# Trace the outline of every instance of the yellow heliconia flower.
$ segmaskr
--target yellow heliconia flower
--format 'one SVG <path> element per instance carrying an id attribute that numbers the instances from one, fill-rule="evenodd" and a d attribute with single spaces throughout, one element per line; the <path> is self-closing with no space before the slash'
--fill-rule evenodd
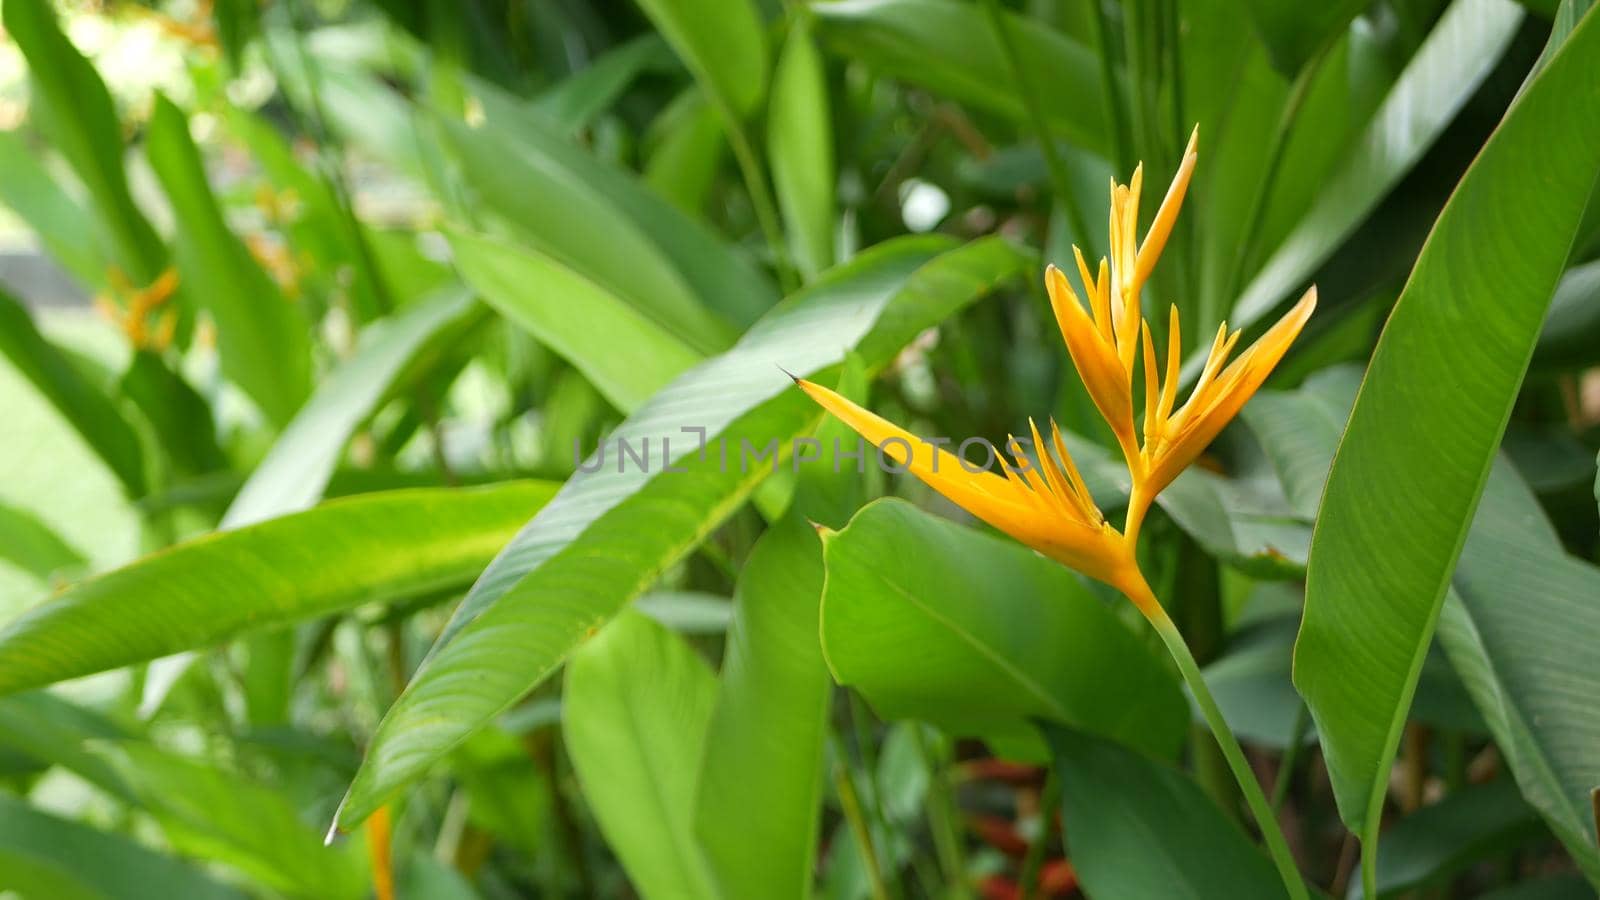
<path id="1" fill-rule="evenodd" d="M 800 378 L 796 380 L 801 390 L 928 485 L 981 520 L 1051 558 L 1085 574 L 1118 587 L 1129 585 L 1138 572 L 1131 546 L 1101 514 L 1071 458 L 1058 428 L 1051 422 L 1051 444 L 1046 444 L 1030 420 L 1038 464 L 1032 463 L 1012 438 L 1007 445 L 1015 460 L 999 459 L 1003 475 L 997 475 L 910 433 L 831 390 Z"/>
<path id="2" fill-rule="evenodd" d="M 170 345 L 177 325 L 177 310 L 167 305 L 177 290 L 179 279 L 176 269 L 168 267 L 148 287 L 136 288 L 121 268 L 113 265 L 107 271 L 108 292 L 97 295 L 93 300 L 97 310 L 121 329 L 135 349 L 162 352 Z M 154 315 L 154 327 L 150 324 Z"/>
<path id="3" fill-rule="evenodd" d="M 1121 590 L 1151 619 L 1165 618 L 1134 560 L 1139 527 L 1155 497 L 1197 458 L 1259 388 L 1306 323 L 1317 302 L 1314 287 L 1250 348 L 1228 363 L 1239 336 L 1222 325 L 1187 402 L 1176 408 L 1181 366 L 1181 333 L 1176 305 L 1171 308 L 1163 376 L 1148 322 L 1142 317 L 1141 294 L 1175 223 L 1197 160 L 1198 128 L 1142 242 L 1137 239 L 1137 220 L 1142 184 L 1142 164 L 1127 185 L 1111 184 L 1110 256 L 1093 269 L 1074 246 L 1075 264 L 1088 301 L 1087 310 L 1064 273 L 1052 265 L 1046 271 L 1047 292 L 1067 349 L 1092 399 L 1117 438 L 1128 467 L 1132 488 L 1123 532 L 1107 523 L 1087 490 L 1053 421 L 1048 445 L 1030 419 L 1037 465 L 1010 442 L 1015 463 L 1000 459 L 1003 476 L 972 467 L 959 457 L 914 436 L 819 384 L 796 380 L 803 391 L 938 492 L 979 518 L 1047 556 Z M 1142 422 L 1134 420 L 1134 366 L 1143 361 L 1144 403 Z"/>

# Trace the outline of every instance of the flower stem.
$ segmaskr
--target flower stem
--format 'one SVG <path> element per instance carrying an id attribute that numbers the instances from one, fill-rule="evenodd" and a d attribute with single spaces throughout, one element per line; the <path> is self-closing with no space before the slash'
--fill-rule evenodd
<path id="1" fill-rule="evenodd" d="M 1196 701 L 1246 799 L 1290 897 L 1294 900 L 1308 900 L 1308 893 L 1271 806 L 1247 761 L 1241 747 L 1222 715 L 1200 672 L 1198 665 L 1178 629 L 1156 599 L 1147 584 L 1141 579 L 1128 590 L 1129 597 L 1142 610 L 1166 646 Z"/>

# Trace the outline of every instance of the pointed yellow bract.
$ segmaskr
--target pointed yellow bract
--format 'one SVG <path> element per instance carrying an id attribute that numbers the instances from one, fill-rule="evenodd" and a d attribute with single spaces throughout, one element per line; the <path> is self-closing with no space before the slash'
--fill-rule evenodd
<path id="1" fill-rule="evenodd" d="M 1155 497 L 1203 452 L 1267 378 L 1312 314 L 1317 299 L 1314 287 L 1251 347 L 1228 363 L 1241 334 L 1221 325 L 1187 402 L 1177 408 L 1182 362 L 1181 329 L 1176 305 L 1170 309 L 1164 367 L 1142 308 L 1141 293 L 1173 229 L 1197 161 L 1198 127 L 1191 137 L 1176 174 L 1141 243 L 1137 234 L 1143 171 L 1141 163 L 1126 186 L 1111 182 L 1109 253 L 1094 271 L 1076 246 L 1072 249 L 1088 310 L 1064 273 L 1053 265 L 1046 268 L 1046 289 L 1069 355 L 1095 405 L 1114 433 L 1127 463 L 1132 488 L 1123 532 L 1106 522 L 1085 485 L 1053 421 L 1049 442 L 1029 420 L 1036 461 L 1023 452 L 1013 437 L 1006 444 L 1013 459 L 1000 458 L 1001 475 L 970 465 L 959 457 L 918 438 L 826 388 L 797 379 L 803 391 L 924 482 L 977 517 L 1053 559 L 1118 588 L 1153 621 L 1165 617 L 1138 568 L 1134 552 L 1141 523 Z M 1144 411 L 1136 426 L 1134 411 L 1134 369 L 1143 360 Z"/>
<path id="2" fill-rule="evenodd" d="M 976 517 L 1051 558 L 1092 577 L 1119 586 L 1138 572 L 1130 547 L 1100 513 L 1066 450 L 1058 428 L 1051 424 L 1057 461 L 1034 427 L 1037 466 L 1010 441 L 1013 460 L 1000 459 L 1003 476 L 967 462 L 931 442 L 925 441 L 821 385 L 797 378 L 801 390 L 881 450 L 885 456 Z"/>

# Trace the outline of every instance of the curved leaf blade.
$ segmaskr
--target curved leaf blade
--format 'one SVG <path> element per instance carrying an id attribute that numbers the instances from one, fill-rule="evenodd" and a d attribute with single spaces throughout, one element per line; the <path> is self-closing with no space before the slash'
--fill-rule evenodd
<path id="1" fill-rule="evenodd" d="M 555 486 L 539 482 L 517 482 L 483 488 L 406 490 L 363 495 L 233 531 L 203 536 L 78 585 L 13 620 L 0 633 L 0 694 L 23 690 L 213 644 L 244 632 L 280 626 L 375 601 L 419 598 L 466 587 L 532 512 L 553 495 Z"/>
<path id="2" fill-rule="evenodd" d="M 834 246 L 835 188 L 833 149 L 833 133 L 823 61 L 803 19 L 791 31 L 777 65 L 768 119 L 768 145 L 775 192 L 797 267 L 809 279 L 832 264 Z"/>
<path id="3" fill-rule="evenodd" d="M 1042 719 L 1098 732 L 1164 756 L 1177 752 L 1189 725 L 1188 706 L 1174 678 L 1145 644 L 1073 573 L 1023 547 L 929 515 L 900 500 L 886 499 L 865 506 L 844 528 L 825 537 L 826 582 L 821 619 L 824 654 L 837 681 L 860 690 L 882 717 L 927 720 L 959 736 L 978 735 L 1025 740 L 1032 737 L 1031 719 Z"/>
<path id="4" fill-rule="evenodd" d="M 884 244 L 831 271 L 806 291 L 774 309 L 731 350 L 685 373 L 622 423 L 608 443 L 628 442 L 637 452 L 650 439 L 650 471 L 598 454 L 510 544 L 483 574 L 410 684 L 380 725 L 337 818 L 338 827 L 351 828 L 433 762 L 549 675 L 589 630 L 603 624 L 740 505 L 757 483 L 781 462 L 787 440 L 807 431 L 819 413 L 778 368 L 812 374 L 837 363 L 852 345 L 871 368 L 885 364 L 904 343 L 1021 270 L 1027 259 L 1000 239 L 986 239 L 952 251 L 946 238 L 914 238 Z M 741 444 L 759 452 L 770 441 L 776 452 L 751 464 Z M 705 428 L 703 455 L 697 438 L 685 428 Z M 660 471 L 664 457 L 675 470 Z"/>
<path id="5" fill-rule="evenodd" d="M 219 355 L 224 372 L 256 401 L 271 422 L 287 424 L 311 390 L 309 323 L 285 297 L 228 226 L 210 186 L 198 148 L 190 135 L 187 115 L 165 97 L 158 97 L 146 137 L 146 153 L 171 202 L 179 225 L 179 269 L 186 294 L 211 314 L 216 326 Z"/>
<path id="6" fill-rule="evenodd" d="M 324 378 L 252 473 L 229 506 L 219 528 L 232 529 L 309 508 L 322 497 L 343 449 L 358 426 L 370 416 L 409 366 L 426 352 L 427 345 L 464 327 L 478 316 L 478 306 L 466 291 L 452 290 L 419 302 L 395 315 L 366 326 L 358 336 L 354 353 Z"/>
<path id="7" fill-rule="evenodd" d="M 769 63 L 765 32 L 758 10 L 752 0 L 637 0 L 638 4 L 702 85 L 738 117 L 748 116 L 765 97 Z"/>
<path id="8" fill-rule="evenodd" d="M 1068 852 L 1088 896 L 1136 900 L 1231 898 L 1282 898 L 1287 895 L 1269 860 L 1195 783 L 1176 770 L 1104 738 L 1058 726 L 1043 727 L 1054 753 L 1055 771 L 1061 782 L 1063 820 L 1066 824 Z"/>
<path id="9" fill-rule="evenodd" d="M 4 290 L 0 290 L 0 350 L 12 364 L 61 414 L 78 432 L 118 479 L 130 497 L 143 496 L 146 487 L 143 450 L 132 427 L 105 393 L 95 387 L 74 367 L 66 356 L 40 333 L 27 310 Z"/>
<path id="10" fill-rule="evenodd" d="M 1262 265 L 1234 303 L 1229 320 L 1234 327 L 1248 328 L 1302 288 L 1305 281 L 1343 242 L 1423 156 L 1494 67 L 1522 23 L 1523 11 L 1513 0 L 1455 0 L 1401 74 L 1351 150 L 1319 191 L 1316 201 Z"/>
<path id="11" fill-rule="evenodd" d="M 571 363 L 618 409 L 630 413 L 675 377 L 702 360 L 700 353 L 640 314 L 600 285 L 546 256 L 493 239 L 460 231 L 450 232 L 450 243 L 461 273 L 493 307 Z"/>
<path id="12" fill-rule="evenodd" d="M 948 0 L 839 0 L 808 6 L 823 40 L 841 54 L 861 61 L 892 76 L 1003 115 L 1020 123 L 1029 119 L 1005 56 L 979 5 Z M 1045 115 L 1062 136 L 1092 152 L 1109 154 L 1108 118 L 1098 59 L 1093 50 L 1031 19 L 1007 12 L 1007 25 L 1016 43 L 1021 65 L 1033 75 L 1033 84 L 1069 84 L 1077 89 L 1044 91 L 1039 97 Z"/>
<path id="13" fill-rule="evenodd" d="M 24 799 L 0 793 L 0 890 L 16 890 L 24 896 L 82 900 L 159 900 L 176 896 L 201 900 L 242 900 L 246 895 L 174 859 L 150 850 L 123 836 L 99 830 L 31 808 Z"/>
<path id="14" fill-rule="evenodd" d="M 644 898 L 710 898 L 718 895 L 691 827 L 696 778 L 716 692 L 716 680 L 706 662 L 678 637 L 636 612 L 624 612 L 574 652 L 563 683 L 562 732 L 585 795 L 610 845 Z"/>
<path id="15" fill-rule="evenodd" d="M 1294 678 L 1317 722 L 1341 814 L 1372 851 L 1389 768 L 1445 591 L 1546 312 L 1600 168 L 1600 93 L 1594 89 L 1592 59 L 1600 50 L 1600 17 L 1590 13 L 1512 107 L 1444 208 L 1380 340 L 1330 473 L 1309 561 L 1305 616 L 1296 649 Z M 1447 346 L 1436 340 L 1443 328 L 1451 335 Z"/>

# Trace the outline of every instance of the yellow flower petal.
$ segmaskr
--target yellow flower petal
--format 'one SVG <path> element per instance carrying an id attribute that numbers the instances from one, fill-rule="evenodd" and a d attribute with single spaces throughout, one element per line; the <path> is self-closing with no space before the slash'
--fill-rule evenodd
<path id="1" fill-rule="evenodd" d="M 1202 453 L 1262 385 L 1296 338 L 1315 309 L 1318 293 L 1313 285 L 1297 304 L 1241 355 L 1217 375 L 1203 396 L 1197 393 L 1186 406 L 1183 422 L 1176 417 L 1170 426 L 1177 433 L 1168 433 L 1165 445 L 1151 462 L 1145 487 L 1152 498 Z M 1231 340 L 1223 345 L 1223 358 L 1232 344 Z"/>
<path id="2" fill-rule="evenodd" d="M 1047 291 L 1059 327 L 1072 360 L 1094 403 L 1111 428 L 1125 452 L 1137 453 L 1129 375 L 1122 365 L 1115 348 L 1089 318 L 1063 272 L 1050 265 L 1046 272 Z"/>
<path id="3" fill-rule="evenodd" d="M 1197 158 L 1198 124 L 1192 133 L 1179 168 L 1137 254 L 1134 283 L 1141 286 L 1151 273 L 1163 249 L 1180 211 Z"/>
<path id="4" fill-rule="evenodd" d="M 1131 584 L 1138 570 L 1130 547 L 1109 523 L 1089 524 L 1065 511 L 1066 502 L 1053 504 L 1054 495 L 1028 487 L 1027 470 L 1018 476 L 1001 457 L 1005 478 L 986 471 L 970 471 L 956 455 L 942 450 L 826 388 L 802 379 L 795 380 L 803 392 L 938 492 L 978 518 L 1050 558 L 1118 588 Z"/>

